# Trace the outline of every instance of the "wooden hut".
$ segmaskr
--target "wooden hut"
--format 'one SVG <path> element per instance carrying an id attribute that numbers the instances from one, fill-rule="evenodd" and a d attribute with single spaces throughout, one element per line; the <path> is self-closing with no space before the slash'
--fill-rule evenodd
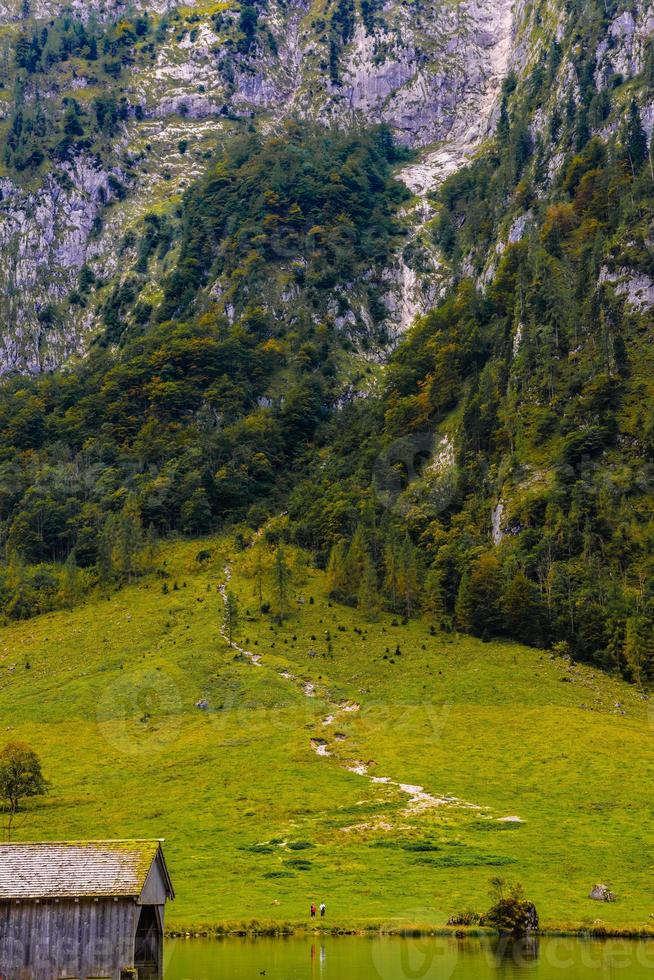
<path id="1" fill-rule="evenodd" d="M 0 844 L 0 980 L 58 980 L 62 978 L 110 978 L 114 980 L 136 977 L 161 979 L 162 969 L 165 902 L 175 898 L 160 840 L 144 841 L 104 841 Z"/>

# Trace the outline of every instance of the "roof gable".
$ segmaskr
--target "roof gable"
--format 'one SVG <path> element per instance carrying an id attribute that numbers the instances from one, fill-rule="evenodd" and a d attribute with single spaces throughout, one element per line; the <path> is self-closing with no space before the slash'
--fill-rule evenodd
<path id="1" fill-rule="evenodd" d="M 156 860 L 166 885 L 168 899 L 174 896 L 161 848 L 162 840 L 144 841 L 94 841 L 0 844 L 0 899 L 111 897 L 140 897 L 150 870 Z"/>

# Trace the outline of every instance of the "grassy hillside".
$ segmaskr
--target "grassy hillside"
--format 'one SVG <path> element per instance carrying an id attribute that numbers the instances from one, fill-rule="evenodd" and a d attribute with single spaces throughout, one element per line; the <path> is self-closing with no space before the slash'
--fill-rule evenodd
<path id="1" fill-rule="evenodd" d="M 0 705 L 5 739 L 23 739 L 39 750 L 52 787 L 46 799 L 22 815 L 17 835 L 26 839 L 164 835 L 178 897 L 169 916 L 173 927 L 244 920 L 302 921 L 311 900 L 328 902 L 330 924 L 440 924 L 461 907 L 486 908 L 488 879 L 497 874 L 524 882 L 546 926 L 590 924 L 600 916 L 608 926 L 648 927 L 651 866 L 644 831 L 651 817 L 652 733 L 647 703 L 624 683 L 529 648 L 432 633 L 428 620 L 397 626 L 389 615 L 365 624 L 356 611 L 327 604 L 323 576 L 295 558 L 292 613 L 282 628 L 256 611 L 250 552 L 235 554 L 229 541 L 169 545 L 158 557 L 159 574 L 70 612 L 55 613 L 5 628 L 0 641 Z M 263 657 L 260 667 L 228 647 L 220 633 L 225 562 L 233 562 L 232 588 L 241 596 L 240 642 Z M 586 898 L 596 881 L 610 883 L 620 900 L 602 907 Z M 423 785 L 429 798 L 401 790 L 394 782 Z M 204 565 L 195 560 L 201 547 L 212 552 Z M 433 796 L 460 800 L 435 806 Z M 365 765 L 367 776 L 347 770 Z M 194 706 L 206 698 L 209 711 Z"/>

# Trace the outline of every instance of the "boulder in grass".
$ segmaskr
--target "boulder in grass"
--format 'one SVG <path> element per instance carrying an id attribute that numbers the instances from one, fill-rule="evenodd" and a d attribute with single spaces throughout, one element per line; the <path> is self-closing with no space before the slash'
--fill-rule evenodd
<path id="1" fill-rule="evenodd" d="M 603 884 L 596 884 L 591 890 L 588 897 L 593 900 L 610 903 L 616 901 L 616 896 L 609 888 L 609 887 Z"/>

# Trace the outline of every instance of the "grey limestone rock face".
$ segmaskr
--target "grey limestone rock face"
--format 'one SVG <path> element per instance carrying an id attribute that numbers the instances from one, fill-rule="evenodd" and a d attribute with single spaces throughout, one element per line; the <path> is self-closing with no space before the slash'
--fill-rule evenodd
<path id="1" fill-rule="evenodd" d="M 329 117 L 337 115 L 386 123 L 392 127 L 401 141 L 412 146 L 423 146 L 448 138 L 452 132 L 485 127 L 496 99 L 499 84 L 506 73 L 513 35 L 514 0 L 490 0 L 486 3 L 466 0 L 459 5 L 410 6 L 387 4 L 384 9 L 384 24 L 370 33 L 359 23 L 344 58 L 341 84 L 337 91 L 327 88 L 321 113 Z"/>
<path id="2" fill-rule="evenodd" d="M 646 312 L 654 307 L 654 280 L 645 273 L 626 268 L 622 268 L 612 271 L 605 267 L 600 272 L 599 283 L 608 283 L 612 285 L 618 295 L 624 297 L 630 307 L 640 313 Z"/>
<path id="3" fill-rule="evenodd" d="M 100 169 L 90 157 L 80 156 L 48 175 L 39 189 L 27 191 L 6 178 L 0 182 L 0 271 L 4 287 L 0 296 L 0 316 L 3 326 L 0 342 L 0 372 L 11 370 L 37 372 L 52 368 L 79 349 L 83 339 L 84 323 L 54 323 L 49 311 L 51 306 L 68 295 L 86 259 L 89 242 L 96 218 L 112 195 L 108 172 Z"/>
<path id="4" fill-rule="evenodd" d="M 83 348 L 97 326 L 94 312 L 68 307 L 66 299 L 75 288 L 80 270 L 89 261 L 102 273 L 114 274 L 120 267 L 115 252 L 123 230 L 115 207 L 110 210 L 111 234 L 96 236 L 96 224 L 112 201 L 110 173 L 123 180 L 119 154 L 152 139 L 154 124 L 159 171 L 164 174 L 178 155 L 180 117 L 192 139 L 199 131 L 219 133 L 225 111 L 260 114 L 279 120 L 292 114 L 330 124 L 388 123 L 403 143 L 419 146 L 445 140 L 453 146 L 451 163 L 443 174 L 461 163 L 467 150 L 487 133 L 499 86 L 508 64 L 513 33 L 513 0 L 467 0 L 460 4 L 416 5 L 410 8 L 395 0 L 386 3 L 380 25 L 369 34 L 360 20 L 341 57 L 341 85 L 334 85 L 325 69 L 325 43 L 307 23 L 307 4 L 302 0 L 281 5 L 272 0 L 262 15 L 275 42 L 274 51 L 259 45 L 249 58 L 229 48 L 212 20 L 199 14 L 192 30 L 184 29 L 161 47 L 152 66 L 132 71 L 124 91 L 131 106 L 140 106 L 140 121 L 132 114 L 116 146 L 116 164 L 111 168 L 83 155 L 71 163 L 57 164 L 35 189 L 4 179 L 0 207 L 0 271 L 6 285 L 1 301 L 0 371 L 37 372 L 53 368 Z M 385 299 L 391 336 L 403 332 L 417 315 L 428 309 L 439 295 L 438 266 L 428 254 L 425 263 L 434 267 L 435 281 L 420 275 L 399 255 L 387 270 Z M 0 25 L 16 22 L 28 11 L 29 22 L 51 17 L 63 7 L 51 0 L 0 0 Z M 121 0 L 73 0 L 69 7 L 79 17 L 113 18 L 129 9 Z M 132 216 L 146 211 L 150 186 L 137 180 L 123 182 L 133 207 L 122 209 Z M 157 13 L 173 8 L 171 0 L 129 5 Z M 345 330 L 354 319 L 365 325 L 366 309 L 355 308 L 343 325 Z M 424 191 L 438 180 L 438 168 L 428 167 L 424 177 Z M 53 318 L 53 305 L 65 310 Z"/>
<path id="5" fill-rule="evenodd" d="M 628 79 L 642 69 L 648 39 L 654 31 L 654 10 L 649 3 L 637 3 L 632 10 L 624 10 L 615 17 L 610 25 L 607 36 L 599 45 L 597 55 L 596 81 L 601 88 L 610 85 L 612 77 L 619 74 Z"/>
<path id="6" fill-rule="evenodd" d="M 428 227 L 435 212 L 428 196 L 442 180 L 465 163 L 496 126 L 501 83 L 511 69 L 520 74 L 530 72 L 543 44 L 532 4 L 524 0 L 437 0 L 432 4 L 387 0 L 367 27 L 357 12 L 352 34 L 340 49 L 337 82 L 329 71 L 329 33 L 305 0 L 269 1 L 259 12 L 261 30 L 251 52 L 239 51 L 228 36 L 238 14 L 226 10 L 222 27 L 203 3 L 176 23 L 151 59 L 131 68 L 119 84 L 131 111 L 110 157 L 101 163 L 84 152 L 70 163 L 54 163 L 38 187 L 0 178 L 0 273 L 5 285 L 0 302 L 0 372 L 49 370 L 84 349 L 98 327 L 97 312 L 67 302 L 86 263 L 101 277 L 120 276 L 121 263 L 116 246 L 156 200 L 182 192 L 202 171 L 203 149 L 215 144 L 230 116 L 253 117 L 269 131 L 290 115 L 329 125 L 389 124 L 400 142 L 419 150 L 419 156 L 398 175 L 417 197 L 406 217 L 412 228 L 410 247 L 395 256 L 382 278 L 388 335 L 396 337 L 438 300 L 447 282 Z M 598 80 L 618 71 L 627 77 L 642 66 L 646 39 L 654 32 L 654 12 L 645 0 L 638 0 L 614 19 L 597 52 Z M 73 0 L 65 5 L 83 20 L 92 15 L 107 21 L 136 8 L 160 14 L 176 7 L 172 0 Z M 14 30 L 62 12 L 61 0 L 0 0 L 0 25 Z M 617 291 L 628 290 L 630 302 L 640 309 L 651 306 L 652 284 L 622 277 Z M 547 15 L 562 36 L 565 14 L 560 0 L 547 0 Z M 180 163 L 179 141 L 195 143 L 200 149 Z M 527 229 L 519 219 L 508 232 L 508 241 L 517 241 Z M 126 200 L 118 203 L 112 193 L 112 175 L 122 183 Z M 124 157 L 141 160 L 146 155 L 149 163 L 125 173 Z M 648 133 L 654 124 L 654 107 L 644 107 L 643 118 Z M 356 296 L 350 318 L 365 324 L 366 310 L 356 308 Z M 81 76 L 70 83 L 79 95 L 87 81 Z M 282 310 L 287 299 L 275 300 Z"/>

